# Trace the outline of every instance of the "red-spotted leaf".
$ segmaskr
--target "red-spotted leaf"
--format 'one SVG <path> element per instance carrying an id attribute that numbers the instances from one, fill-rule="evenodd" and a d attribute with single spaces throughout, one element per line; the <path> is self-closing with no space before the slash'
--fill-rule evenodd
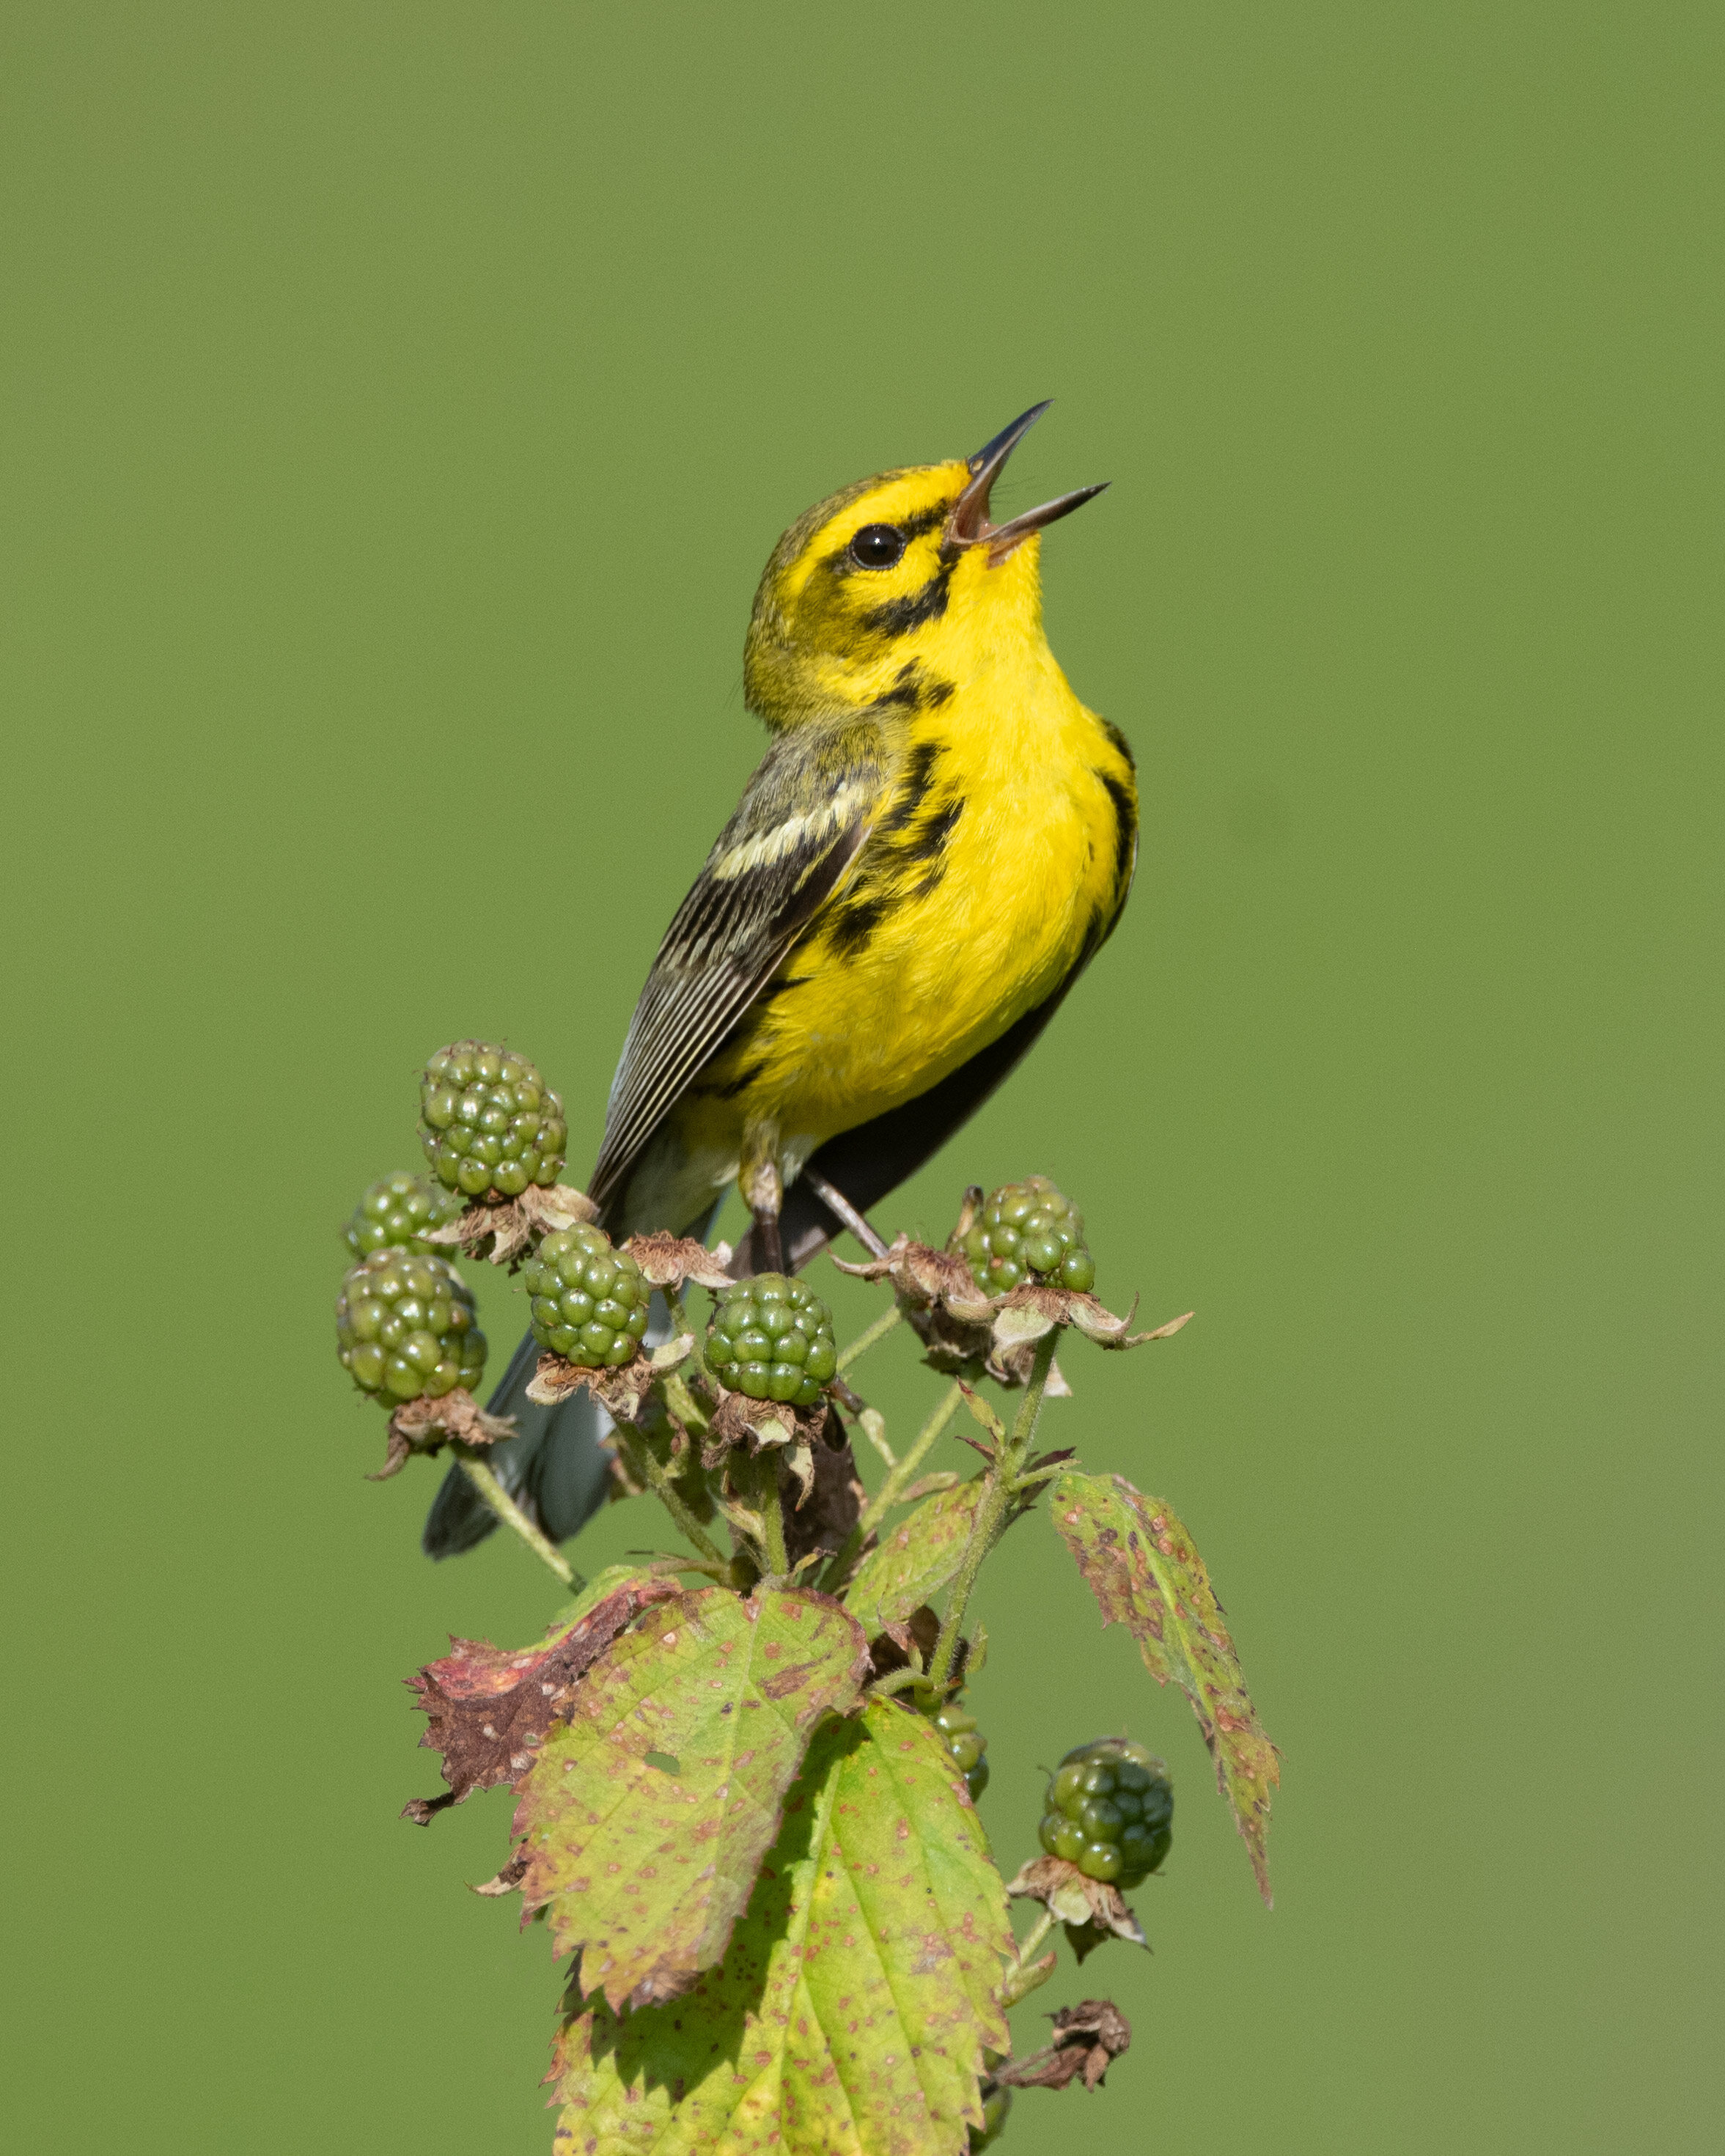
<path id="1" fill-rule="evenodd" d="M 756 1892 L 725 1958 L 674 2003 L 641 2007 L 621 2018 L 593 1998 L 559 2040 L 557 2156 L 961 2156 L 982 2116 L 977 2087 L 987 2051 L 1005 2052 L 1009 2041 L 996 1996 L 1003 1956 L 1012 1951 L 1004 1894 L 963 1780 L 928 1722 L 886 1701 L 871 1700 L 858 1719 L 827 1724 L 814 1738 Z"/>
<path id="2" fill-rule="evenodd" d="M 1265 1848 L 1273 1787 L 1280 1781 L 1277 1754 L 1252 1706 L 1236 1653 L 1204 1564 L 1189 1534 L 1169 1507 L 1138 1491 L 1123 1478 L 1074 1472 L 1064 1474 L 1054 1486 L 1050 1516 L 1097 1599 L 1105 1624 L 1123 1621 L 1132 1632 L 1147 1670 L 1162 1684 L 1172 1677 L 1188 1693 L 1216 1764 L 1219 1787 L 1230 1802 L 1266 1902 L 1271 1902 Z"/>
<path id="3" fill-rule="evenodd" d="M 674 1996 L 722 1954 L 779 1825 L 782 1805 L 815 1725 L 829 1712 L 853 1707 L 869 1666 L 865 1640 L 854 1618 L 829 1598 L 811 1592 L 759 1589 L 749 1601 L 716 1586 L 658 1605 L 645 1625 L 621 1638 L 574 1693 L 567 1720 L 547 1735 L 523 1784 L 515 1825 L 527 1860 L 521 1886 L 527 1913 L 547 1904 L 556 1952 L 583 1948 L 583 1980 L 618 2008 Z"/>
<path id="4" fill-rule="evenodd" d="M 895 1525 L 863 1563 L 845 1595 L 846 1604 L 871 1636 L 887 1625 L 904 1621 L 957 1575 L 968 1545 L 983 1486 L 980 1477 L 927 1497 Z"/>

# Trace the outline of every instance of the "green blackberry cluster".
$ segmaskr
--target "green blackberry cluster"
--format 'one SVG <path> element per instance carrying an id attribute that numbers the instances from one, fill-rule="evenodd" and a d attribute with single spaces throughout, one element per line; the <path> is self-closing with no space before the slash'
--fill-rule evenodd
<path id="1" fill-rule="evenodd" d="M 583 1224 L 546 1235 L 522 1274 L 531 1299 L 531 1330 L 542 1346 L 572 1363 L 588 1368 L 617 1367 L 631 1361 L 647 1328 L 651 1291 L 633 1255 L 614 1248 L 603 1229 Z"/>
<path id="2" fill-rule="evenodd" d="M 1004 1186 L 992 1194 L 958 1244 L 980 1286 L 989 1294 L 1001 1294 L 1031 1278 L 1044 1279 L 1078 1293 L 1091 1289 L 1095 1278 L 1095 1263 L 1084 1243 L 1082 1219 L 1076 1208 L 1045 1177 L 1034 1176 L 1022 1183 Z"/>
<path id="3" fill-rule="evenodd" d="M 1051 1779 L 1039 1832 L 1044 1851 L 1076 1865 L 1086 1876 L 1131 1888 L 1160 1866 L 1171 1845 L 1173 1795 L 1165 1767 L 1142 1746 L 1125 1738 L 1103 1738 L 1068 1753 Z"/>
<path id="4" fill-rule="evenodd" d="M 802 1281 L 769 1273 L 743 1279 L 723 1292 L 708 1331 L 706 1353 L 708 1364 L 724 1386 L 759 1400 L 772 1400 L 804 1409 L 814 1406 L 839 1368 L 831 1315 L 826 1305 Z"/>
<path id="5" fill-rule="evenodd" d="M 336 1306 L 339 1358 L 360 1389 L 391 1408 L 418 1397 L 439 1398 L 459 1387 L 474 1391 L 483 1377 L 487 1342 L 477 1327 L 472 1294 L 453 1265 L 439 1257 L 387 1247 L 370 1253 L 346 1274 Z"/>
<path id="6" fill-rule="evenodd" d="M 442 1049 L 429 1060 L 422 1079 L 420 1141 L 434 1173 L 444 1186 L 472 1200 L 515 1198 L 532 1184 L 554 1184 L 564 1165 L 567 1128 L 560 1098 L 548 1089 L 531 1062 L 501 1047 L 468 1040 Z"/>
<path id="7" fill-rule="evenodd" d="M 458 1217 L 462 1209 L 459 1199 L 434 1183 L 402 1170 L 377 1180 L 368 1188 L 343 1231 L 344 1240 L 356 1257 L 363 1258 L 379 1250 L 391 1248 L 419 1255 L 434 1255 L 440 1247 L 426 1240 L 426 1231 L 443 1225 Z"/>
<path id="8" fill-rule="evenodd" d="M 932 1717 L 935 1727 L 941 1735 L 949 1756 L 963 1774 L 973 1800 L 979 1797 L 988 1784 L 990 1771 L 986 1758 L 987 1739 L 978 1733 L 976 1718 L 955 1703 L 949 1702 L 940 1708 Z"/>

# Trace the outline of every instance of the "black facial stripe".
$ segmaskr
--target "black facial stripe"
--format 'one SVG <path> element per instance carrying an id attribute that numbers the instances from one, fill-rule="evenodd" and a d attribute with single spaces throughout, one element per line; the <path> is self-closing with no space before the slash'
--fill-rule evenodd
<path id="1" fill-rule="evenodd" d="M 894 636 L 905 634 L 944 615 L 948 602 L 948 587 L 954 563 L 942 563 L 931 579 L 918 592 L 884 602 L 861 616 L 861 625 L 865 629 Z"/>

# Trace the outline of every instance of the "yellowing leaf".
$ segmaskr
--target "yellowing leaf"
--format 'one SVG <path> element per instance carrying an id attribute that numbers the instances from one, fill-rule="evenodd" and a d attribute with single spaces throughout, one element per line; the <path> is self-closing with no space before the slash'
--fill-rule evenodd
<path id="1" fill-rule="evenodd" d="M 1279 1781 L 1278 1757 L 1250 1702 L 1237 1655 L 1202 1561 L 1183 1524 L 1164 1502 L 1146 1496 L 1121 1476 L 1097 1476 L 1075 1471 L 1064 1474 L 1054 1486 L 1050 1516 L 1098 1600 L 1105 1623 L 1126 1622 L 1152 1675 L 1164 1685 L 1171 1676 L 1188 1692 L 1216 1764 L 1219 1787 L 1230 1802 L 1266 1903 L 1271 1902 L 1265 1848 L 1272 1789 Z"/>
<path id="2" fill-rule="evenodd" d="M 902 1622 L 957 1575 L 968 1543 L 983 1485 L 978 1478 L 929 1496 L 897 1522 L 863 1563 L 845 1595 L 846 1604 L 871 1636 L 887 1624 Z"/>
<path id="3" fill-rule="evenodd" d="M 828 1723 L 816 1734 L 786 1806 L 783 1827 L 725 1959 L 675 2002 L 639 2008 L 621 2018 L 593 1999 L 560 2039 L 558 2156 L 731 2156 L 770 2151 L 785 2156 L 960 2156 L 982 2115 L 976 2090 L 985 2051 L 1005 2051 L 1009 2036 L 994 1994 L 1010 1941 L 1004 1893 L 963 1781 L 929 1723 L 886 1701 L 871 1700 L 858 1720 Z"/>
<path id="4" fill-rule="evenodd" d="M 778 1826 L 782 1803 L 814 1725 L 829 1711 L 851 1707 L 869 1666 L 865 1640 L 855 1620 L 831 1599 L 809 1592 L 759 1590 L 748 1602 L 716 1586 L 660 1604 L 589 1670 L 523 1779 L 515 1831 L 523 1838 L 525 1911 L 547 1904 L 557 1953 L 582 1948 L 583 1980 L 617 2006 L 673 1996 L 721 1955 Z"/>

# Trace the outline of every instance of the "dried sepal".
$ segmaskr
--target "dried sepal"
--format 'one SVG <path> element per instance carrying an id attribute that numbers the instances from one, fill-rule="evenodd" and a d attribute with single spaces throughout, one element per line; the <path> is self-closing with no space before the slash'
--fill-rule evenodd
<path id="1" fill-rule="evenodd" d="M 999 2086 L 1062 2089 L 1081 2078 L 1086 2089 L 1094 2089 L 1104 2080 L 1108 2066 L 1130 2046 L 1130 2025 L 1110 2000 L 1087 2000 L 1050 2015 L 1055 2034 L 1055 2042 L 1024 2061 L 995 2067 L 991 2078 Z"/>
<path id="2" fill-rule="evenodd" d="M 987 1324 L 997 1306 L 977 1283 L 966 1260 L 956 1252 L 937 1250 L 901 1234 L 883 1258 L 855 1265 L 834 1257 L 833 1261 L 841 1270 L 870 1281 L 890 1277 L 899 1297 L 913 1309 L 942 1308 L 962 1323 Z"/>
<path id="3" fill-rule="evenodd" d="M 471 1204 L 456 1219 L 427 1233 L 426 1240 L 459 1246 L 470 1258 L 486 1258 L 493 1264 L 512 1263 L 527 1246 L 549 1233 L 597 1219 L 598 1208 L 590 1198 L 572 1186 L 559 1183 L 546 1188 L 531 1184 L 517 1197 L 494 1203 L 480 1202 Z"/>
<path id="4" fill-rule="evenodd" d="M 1091 1927 L 1141 1946 L 1148 1945 L 1141 1927 L 1117 1888 L 1111 1883 L 1088 1878 L 1076 1866 L 1060 1857 L 1045 1855 L 1027 1862 L 1007 1887 L 1009 1896 L 1036 1898 L 1072 1931 Z"/>
<path id="5" fill-rule="evenodd" d="M 776 1446 L 814 1445 L 823 1440 L 831 1409 L 824 1399 L 810 1408 L 799 1410 L 784 1403 L 760 1399 L 716 1385 L 718 1403 L 706 1435 L 703 1459 L 709 1468 L 718 1465 L 728 1451 L 745 1446 L 752 1453 Z"/>
<path id="6" fill-rule="evenodd" d="M 515 1434 L 514 1418 L 493 1416 L 483 1410 L 464 1387 L 437 1398 L 422 1397 L 403 1403 L 393 1411 L 388 1423 L 385 1465 L 366 1479 L 378 1481 L 395 1476 L 414 1454 L 434 1456 L 445 1443 L 455 1440 L 475 1446 L 488 1445 Z"/>
<path id="7" fill-rule="evenodd" d="M 644 1278 L 654 1287 L 680 1289 L 690 1280 L 716 1291 L 733 1285 L 728 1267 L 732 1255 L 729 1245 L 721 1244 L 711 1250 L 695 1239 L 659 1233 L 633 1235 L 622 1245 L 636 1260 Z"/>
<path id="8" fill-rule="evenodd" d="M 996 1350 L 1004 1353 L 1034 1344 L 1057 1326 L 1072 1327 L 1103 1348 L 1123 1349 L 1170 1336 L 1181 1329 L 1194 1313 L 1189 1312 L 1153 1330 L 1135 1334 L 1128 1331 L 1137 1305 L 1123 1317 L 1109 1312 L 1092 1293 L 1076 1291 L 1040 1282 L 1026 1282 L 1011 1290 L 996 1307 L 991 1332 Z"/>
<path id="9" fill-rule="evenodd" d="M 617 1422 L 635 1422 L 656 1375 L 651 1359 L 640 1353 L 622 1365 L 594 1368 L 575 1364 L 549 1351 L 540 1353 L 534 1379 L 526 1387 L 526 1398 L 540 1405 L 556 1405 L 584 1387 Z"/>
<path id="10" fill-rule="evenodd" d="M 824 1443 L 811 1446 L 813 1485 L 794 1508 L 786 1512 L 783 1522 L 788 1555 L 793 1565 L 814 1553 L 835 1553 L 845 1546 L 859 1520 L 866 1494 L 856 1474 L 855 1458 L 848 1443 L 838 1452 Z"/>

